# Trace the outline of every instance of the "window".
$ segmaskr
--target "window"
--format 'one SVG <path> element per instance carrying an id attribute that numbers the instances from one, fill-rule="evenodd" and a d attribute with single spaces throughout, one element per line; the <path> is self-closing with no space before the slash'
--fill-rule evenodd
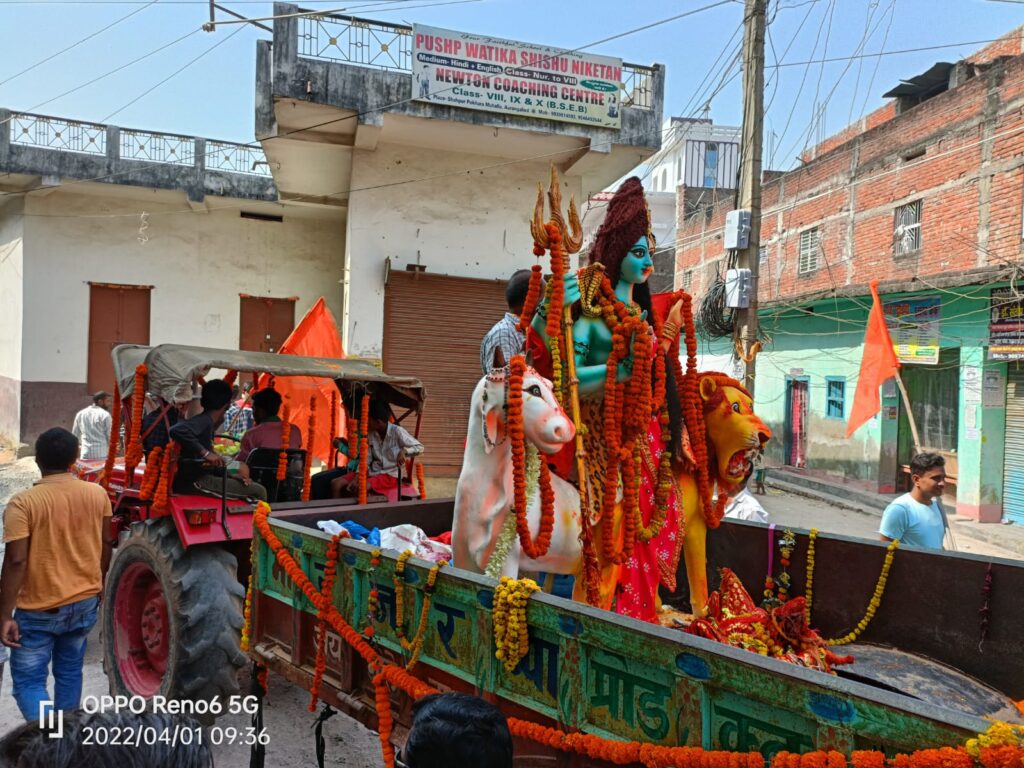
<path id="1" fill-rule="evenodd" d="M 690 291 L 692 283 L 693 270 L 687 270 L 683 272 L 681 282 L 681 287 L 683 290 Z"/>
<path id="2" fill-rule="evenodd" d="M 710 142 L 706 144 L 705 150 L 703 182 L 703 186 L 707 188 L 713 188 L 717 187 L 718 154 L 718 143 Z"/>
<path id="3" fill-rule="evenodd" d="M 802 275 L 811 273 L 815 271 L 819 268 L 819 229 L 816 227 L 800 232 L 798 260 L 798 273 Z"/>
<path id="4" fill-rule="evenodd" d="M 845 377 L 826 377 L 826 418 L 842 420 L 845 418 Z"/>
<path id="5" fill-rule="evenodd" d="M 768 261 L 768 250 L 767 246 L 760 246 L 758 251 L 759 263 L 759 269 L 763 270 L 767 267 Z"/>
<path id="6" fill-rule="evenodd" d="M 898 207 L 895 212 L 894 221 L 894 237 L 893 241 L 894 255 L 898 257 L 915 254 L 920 250 L 921 244 L 920 224 L 921 218 L 921 201 L 920 200 Z"/>

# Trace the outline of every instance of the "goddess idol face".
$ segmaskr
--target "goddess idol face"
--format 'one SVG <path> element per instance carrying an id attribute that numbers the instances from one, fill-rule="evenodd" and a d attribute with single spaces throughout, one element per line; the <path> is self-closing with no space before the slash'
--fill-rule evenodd
<path id="1" fill-rule="evenodd" d="M 654 267 L 648 244 L 648 240 L 645 235 L 637 241 L 623 259 L 620 266 L 619 280 L 635 285 L 645 283 L 653 272 Z"/>

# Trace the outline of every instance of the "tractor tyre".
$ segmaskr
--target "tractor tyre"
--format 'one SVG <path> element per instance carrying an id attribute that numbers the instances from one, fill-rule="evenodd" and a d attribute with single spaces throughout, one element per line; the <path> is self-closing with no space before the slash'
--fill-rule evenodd
<path id="1" fill-rule="evenodd" d="M 237 579 L 237 560 L 232 554 L 214 544 L 184 550 L 170 518 L 135 523 L 116 551 L 105 584 L 102 621 L 105 670 L 112 695 L 152 697 L 158 695 L 171 699 L 211 702 L 219 697 L 220 707 L 227 711 L 228 698 L 239 693 L 237 671 L 247 663 L 240 645 L 245 590 Z M 204 709 L 200 704 L 195 711 L 200 716 Z M 212 717 L 199 718 L 209 723 Z"/>

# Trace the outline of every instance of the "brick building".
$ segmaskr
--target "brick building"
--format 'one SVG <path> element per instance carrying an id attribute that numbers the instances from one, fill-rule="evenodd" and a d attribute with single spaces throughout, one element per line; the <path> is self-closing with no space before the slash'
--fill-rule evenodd
<path id="1" fill-rule="evenodd" d="M 785 173 L 766 172 L 763 187 L 759 300 L 766 343 L 757 366 L 756 407 L 775 430 L 769 461 L 885 493 L 904 488 L 912 445 L 907 419 L 895 389 L 883 388 L 882 412 L 847 440 L 844 432 L 860 363 L 872 278 L 878 280 L 924 448 L 944 453 L 953 482 L 948 493 L 958 512 L 987 522 L 1007 517 L 1024 523 L 1024 365 L 1024 338 L 1017 320 L 1024 312 L 1017 288 L 1022 276 L 1022 207 L 1024 192 L 1024 26 L 962 61 L 937 64 L 886 93 L 889 103 L 807 152 L 800 167 Z M 675 282 L 700 299 L 731 259 L 722 244 L 724 218 L 732 203 L 728 196 L 715 205 L 679 208 Z M 706 365 L 728 368 L 732 341 L 720 340 L 706 344 Z"/>

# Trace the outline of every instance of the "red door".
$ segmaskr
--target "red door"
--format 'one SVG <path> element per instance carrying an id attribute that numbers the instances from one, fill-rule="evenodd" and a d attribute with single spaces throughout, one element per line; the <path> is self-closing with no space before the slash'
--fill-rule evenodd
<path id="1" fill-rule="evenodd" d="M 116 345 L 124 343 L 149 344 L 150 336 L 150 286 L 90 284 L 90 297 L 87 386 L 90 392 L 101 390 L 113 391 L 114 379 L 111 351 Z"/>
<path id="2" fill-rule="evenodd" d="M 295 298 L 272 298 L 241 296 L 240 335 L 239 349 L 244 350 L 270 352 L 276 352 L 287 338 L 295 326 Z"/>
<path id="3" fill-rule="evenodd" d="M 808 414 L 808 402 L 809 390 L 808 381 L 803 379 L 794 379 L 789 382 L 789 399 L 787 411 L 787 426 L 786 445 L 787 449 L 786 464 L 798 468 L 806 467 L 807 422 Z"/>

